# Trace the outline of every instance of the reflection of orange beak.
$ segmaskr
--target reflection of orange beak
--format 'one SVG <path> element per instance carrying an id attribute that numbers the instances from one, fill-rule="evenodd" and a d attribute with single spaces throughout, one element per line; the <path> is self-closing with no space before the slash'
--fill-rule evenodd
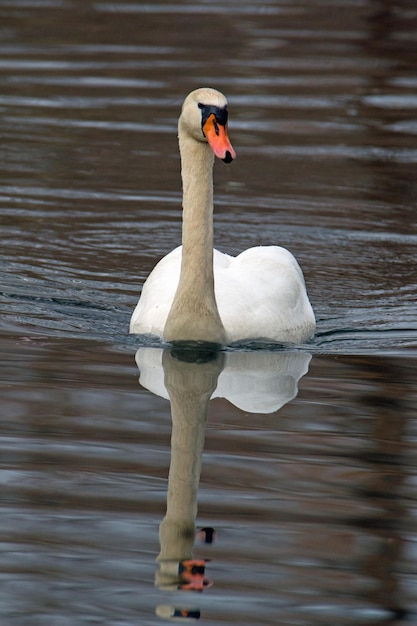
<path id="1" fill-rule="evenodd" d="M 198 559 L 191 559 L 189 560 L 184 560 L 179 562 L 179 574 L 181 578 L 181 582 L 178 586 L 178 590 L 197 591 L 202 591 L 212 586 L 212 582 L 204 577 L 206 560 Z"/>
<path id="2" fill-rule="evenodd" d="M 227 163 L 229 163 L 236 158 L 236 154 L 230 142 L 227 131 L 227 125 L 222 125 L 217 122 L 215 114 L 211 113 L 208 117 L 202 128 L 203 132 L 215 155 Z"/>

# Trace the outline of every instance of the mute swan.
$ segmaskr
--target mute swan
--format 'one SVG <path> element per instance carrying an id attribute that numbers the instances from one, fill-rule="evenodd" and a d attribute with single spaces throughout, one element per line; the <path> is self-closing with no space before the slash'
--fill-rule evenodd
<path id="1" fill-rule="evenodd" d="M 159 335 L 166 341 L 204 341 L 223 345 L 238 341 L 259 339 L 281 342 L 302 342 L 311 337 L 315 329 L 314 314 L 306 292 L 303 274 L 294 256 L 284 248 L 276 246 L 253 247 L 233 257 L 213 249 L 213 174 L 214 154 L 228 164 L 237 156 L 227 134 L 227 100 L 223 94 L 211 88 L 200 88 L 190 93 L 185 99 L 179 121 L 178 130 L 183 188 L 183 218 L 182 245 L 171 252 L 158 263 L 145 282 L 140 299 L 132 315 L 130 326 L 130 333 Z"/>

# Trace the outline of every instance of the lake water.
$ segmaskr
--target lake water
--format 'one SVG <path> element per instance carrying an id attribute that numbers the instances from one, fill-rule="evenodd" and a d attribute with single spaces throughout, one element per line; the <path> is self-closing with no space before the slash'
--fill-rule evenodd
<path id="1" fill-rule="evenodd" d="M 126 2 L 82 0 L 0 0 L 0 224 L 1 542 L 0 622 L 2 626 L 157 625 L 174 619 L 211 625 L 383 626 L 417 624 L 417 218 L 417 9 L 413 1 L 341 0 Z M 181 241 L 181 198 L 176 123 L 185 94 L 202 85 L 217 87 L 228 96 L 230 135 L 238 156 L 234 164 L 215 166 L 215 238 L 218 249 L 234 254 L 251 245 L 275 243 L 289 248 L 301 263 L 318 323 L 316 337 L 307 346 L 242 346 L 190 364 L 167 347 L 143 342 L 128 333 L 129 319 L 145 279 L 155 262 Z"/>

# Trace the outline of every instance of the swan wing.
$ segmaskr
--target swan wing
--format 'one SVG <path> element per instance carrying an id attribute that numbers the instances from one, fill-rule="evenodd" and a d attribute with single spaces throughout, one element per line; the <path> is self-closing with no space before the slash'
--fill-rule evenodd
<path id="1" fill-rule="evenodd" d="M 229 256 L 230 261 L 227 266 L 215 264 L 215 292 L 220 315 L 226 330 L 228 342 L 259 339 L 298 343 L 306 340 L 314 333 L 315 325 L 314 314 L 307 295 L 303 274 L 294 256 L 284 248 L 276 246 L 260 246 L 246 250 L 234 258 Z"/>
<path id="2" fill-rule="evenodd" d="M 182 247 L 180 246 L 173 250 L 159 261 L 148 277 L 143 286 L 139 301 L 132 315 L 130 323 L 130 333 L 139 334 L 151 334 L 162 337 L 167 317 L 170 311 L 179 280 L 181 265 L 181 253 Z"/>

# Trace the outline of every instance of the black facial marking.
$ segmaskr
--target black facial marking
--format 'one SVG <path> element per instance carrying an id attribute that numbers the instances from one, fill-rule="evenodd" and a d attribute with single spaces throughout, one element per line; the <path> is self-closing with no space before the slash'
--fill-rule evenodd
<path id="1" fill-rule="evenodd" d="M 224 107 L 220 107 L 212 105 L 207 105 L 201 103 L 197 104 L 202 111 L 202 128 L 211 114 L 214 114 L 217 124 L 224 126 L 226 125 L 228 118 L 228 114 L 227 105 Z M 216 135 L 218 133 L 218 129 L 215 124 Z"/>

